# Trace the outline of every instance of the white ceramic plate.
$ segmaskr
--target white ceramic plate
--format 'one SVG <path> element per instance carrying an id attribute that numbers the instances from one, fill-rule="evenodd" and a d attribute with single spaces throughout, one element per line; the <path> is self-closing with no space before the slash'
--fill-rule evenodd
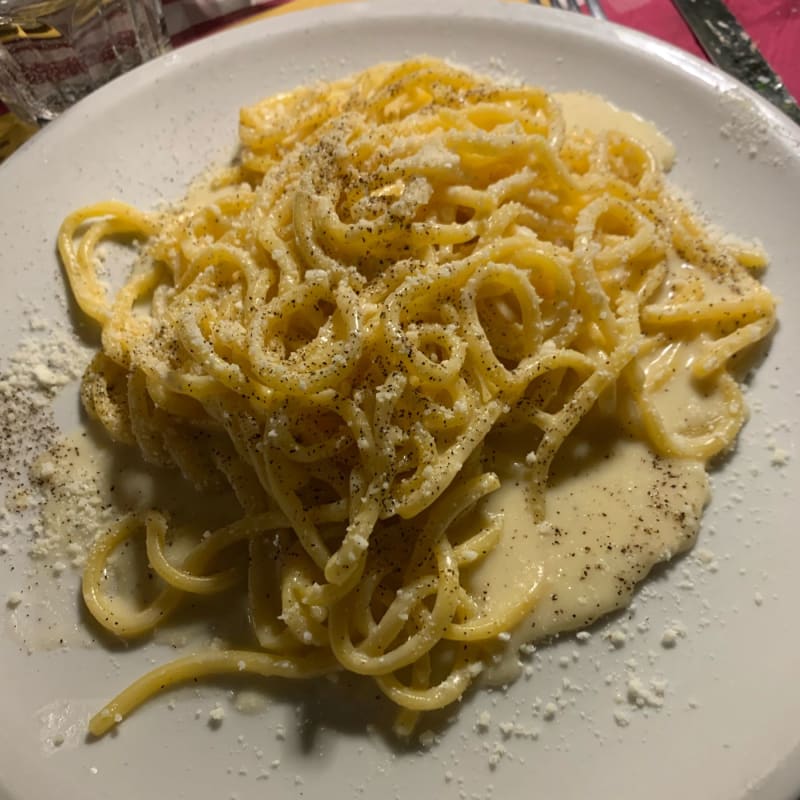
<path id="1" fill-rule="evenodd" d="M 128 720 L 117 735 L 88 745 L 80 734 L 89 710 L 168 652 L 162 644 L 112 653 L 97 647 L 25 653 L 3 619 L 1 640 L 0 795 L 9 798 L 191 798 L 197 800 L 262 797 L 347 798 L 670 798 L 789 800 L 800 792 L 800 644 L 798 636 L 800 546 L 791 492 L 800 485 L 796 445 L 800 382 L 795 364 L 798 345 L 797 211 L 800 206 L 800 149 L 796 127 L 735 83 L 697 60 L 630 31 L 553 11 L 486 1 L 477 3 L 360 3 L 287 16 L 225 33 L 169 55 L 126 76 L 76 106 L 0 168 L 0 332 L 6 356 L 13 353 L 24 332 L 18 293 L 41 304 L 45 316 L 67 320 L 53 238 L 62 217 L 77 205 L 112 196 L 148 207 L 163 198 L 177 198 L 192 175 L 233 151 L 239 105 L 316 78 L 333 78 L 384 60 L 420 53 L 438 54 L 481 69 L 496 67 L 552 89 L 592 90 L 655 121 L 678 145 L 675 181 L 691 191 L 711 217 L 739 235 L 760 237 L 773 257 L 766 281 L 782 298 L 780 331 L 748 394 L 754 411 L 735 456 L 715 477 L 715 494 L 699 543 L 711 565 L 691 557 L 659 573 L 633 613 L 600 625 L 586 645 L 568 638 L 541 653 L 531 676 L 504 691 L 471 695 L 432 746 L 399 750 L 366 724 L 365 712 L 273 686 L 268 710 L 248 717 L 231 708 L 227 684 L 190 689 L 156 699 Z M 635 709 L 626 698 L 626 677 L 631 671 L 644 680 L 660 676 L 668 681 L 662 709 Z M 23 544 L 12 533 L 11 553 L 0 557 L 1 591 L 17 589 L 26 565 Z M 670 651 L 661 646 L 662 631 L 676 619 L 687 632 Z M 629 640 L 616 650 L 600 634 L 627 624 Z M 219 700 L 228 713 L 217 731 L 206 725 L 208 710 Z M 536 712 L 537 699 L 563 705 L 550 722 Z M 75 391 L 70 388 L 61 404 L 63 420 L 75 419 Z M 539 736 L 504 735 L 499 725 L 510 721 Z M 775 445 L 789 454 L 785 466 L 773 465 Z M 488 730 L 475 730 L 480 713 L 490 712 Z M 64 730 L 65 744 L 53 748 L 52 735 Z"/>

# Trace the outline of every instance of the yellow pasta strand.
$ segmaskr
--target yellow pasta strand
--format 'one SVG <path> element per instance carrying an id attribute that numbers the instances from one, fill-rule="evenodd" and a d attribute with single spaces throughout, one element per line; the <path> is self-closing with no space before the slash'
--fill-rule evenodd
<path id="1" fill-rule="evenodd" d="M 769 335 L 775 324 L 775 300 L 751 273 L 765 262 L 759 248 L 723 242 L 671 190 L 655 158 L 642 144 L 617 131 L 568 133 L 557 102 L 540 88 L 499 83 L 434 59 L 416 58 L 272 97 L 240 111 L 240 157 L 174 207 L 150 215 L 113 200 L 71 213 L 61 227 L 57 245 L 77 305 L 101 327 L 101 348 L 83 377 L 82 403 L 116 441 L 135 445 L 149 462 L 175 467 L 198 489 L 229 483 L 242 507 L 240 520 L 193 542 L 181 560 L 173 555 L 167 518 L 155 511 L 125 519 L 95 542 L 82 579 L 85 605 L 101 625 L 125 639 L 145 635 L 167 621 L 186 596 L 245 596 L 254 649 L 196 653 L 156 669 L 127 688 L 90 722 L 92 734 L 102 735 L 149 696 L 179 682 L 228 672 L 303 679 L 341 669 L 367 676 L 400 709 L 397 729 L 408 734 L 420 713 L 457 701 L 481 672 L 489 641 L 521 624 L 537 604 L 544 578 L 529 569 L 528 585 L 500 616 L 467 590 L 461 570 L 489 557 L 504 537 L 503 518 L 482 516 L 482 499 L 500 485 L 484 453 L 500 428 L 519 429 L 520 474 L 528 483 L 532 526 L 546 515 L 549 467 L 572 430 L 590 413 L 601 413 L 641 435 L 657 453 L 707 460 L 731 446 L 747 414 L 740 388 L 728 368 L 731 359 Z M 139 536 L 162 589 L 143 607 L 112 595 L 107 578 L 119 546 Z M 100 267 L 105 243 L 121 236 L 137 238 L 140 248 L 130 272 L 114 295 L 105 289 Z M 683 428 L 665 418 L 663 401 L 679 374 L 709 399 Z M 461 522 L 470 515 L 480 522 L 466 539 Z"/>

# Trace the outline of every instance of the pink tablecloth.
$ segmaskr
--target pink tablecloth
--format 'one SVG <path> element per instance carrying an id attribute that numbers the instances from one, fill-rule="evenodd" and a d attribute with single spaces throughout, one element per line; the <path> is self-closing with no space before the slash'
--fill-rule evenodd
<path id="1" fill-rule="evenodd" d="M 800 98 L 800 0 L 727 0 L 727 5 L 736 16 L 795 98 Z M 702 51 L 688 28 L 670 0 L 600 0 L 611 20 L 665 40 L 704 58 Z"/>

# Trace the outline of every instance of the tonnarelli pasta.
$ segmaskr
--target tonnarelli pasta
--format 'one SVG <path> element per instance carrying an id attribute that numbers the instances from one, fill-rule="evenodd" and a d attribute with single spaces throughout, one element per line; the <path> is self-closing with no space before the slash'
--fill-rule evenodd
<path id="1" fill-rule="evenodd" d="M 540 88 L 501 84 L 430 58 L 373 67 L 355 76 L 270 97 L 241 111 L 239 159 L 217 175 L 204 201 L 150 214 L 115 201 L 76 210 L 63 222 L 58 245 L 76 302 L 102 328 L 102 345 L 82 380 L 82 403 L 116 441 L 135 444 L 150 463 L 175 466 L 200 490 L 224 479 L 242 506 L 239 520 L 199 538 L 179 559 L 170 553 L 168 519 L 156 510 L 126 518 L 96 541 L 86 565 L 82 588 L 88 609 L 101 625 L 121 637 L 138 637 L 165 623 L 188 597 L 245 594 L 254 646 L 194 653 L 160 667 L 132 684 L 91 720 L 90 730 L 100 736 L 151 695 L 179 681 L 227 672 L 305 678 L 343 669 L 369 677 L 399 708 L 398 729 L 409 731 L 418 713 L 457 701 L 482 669 L 489 645 L 533 610 L 542 587 L 535 577 L 498 616 L 460 579 L 466 566 L 487 556 L 504 534 L 502 514 L 481 514 L 482 499 L 500 485 L 481 452 L 496 431 L 515 431 L 533 526 L 546 513 L 548 470 L 561 445 L 588 412 L 603 413 L 662 455 L 707 460 L 731 445 L 746 416 L 742 395 L 727 366 L 733 357 L 768 334 L 775 322 L 775 302 L 750 272 L 765 263 L 761 252 L 714 236 L 669 186 L 650 151 L 619 131 L 567 133 L 557 101 Z M 122 604 L 105 589 L 104 572 L 111 555 L 131 537 L 143 537 L 150 567 L 162 584 L 161 592 L 143 608 Z M 122 288 L 111 296 L 98 276 L 98 245 L 122 234 L 143 240 L 141 254 Z M 677 423 L 663 414 L 663 393 L 681 370 L 717 402 Z M 480 517 L 467 538 L 459 521 L 467 512 Z"/>

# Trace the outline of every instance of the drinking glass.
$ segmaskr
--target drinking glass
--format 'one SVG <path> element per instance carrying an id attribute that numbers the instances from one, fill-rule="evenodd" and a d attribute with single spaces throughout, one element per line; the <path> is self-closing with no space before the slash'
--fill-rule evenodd
<path id="1" fill-rule="evenodd" d="M 50 120 L 89 92 L 126 71 L 166 51 L 169 44 L 160 0 L 0 0 L 0 99 L 21 119 L 31 124 L 37 124 Z"/>

